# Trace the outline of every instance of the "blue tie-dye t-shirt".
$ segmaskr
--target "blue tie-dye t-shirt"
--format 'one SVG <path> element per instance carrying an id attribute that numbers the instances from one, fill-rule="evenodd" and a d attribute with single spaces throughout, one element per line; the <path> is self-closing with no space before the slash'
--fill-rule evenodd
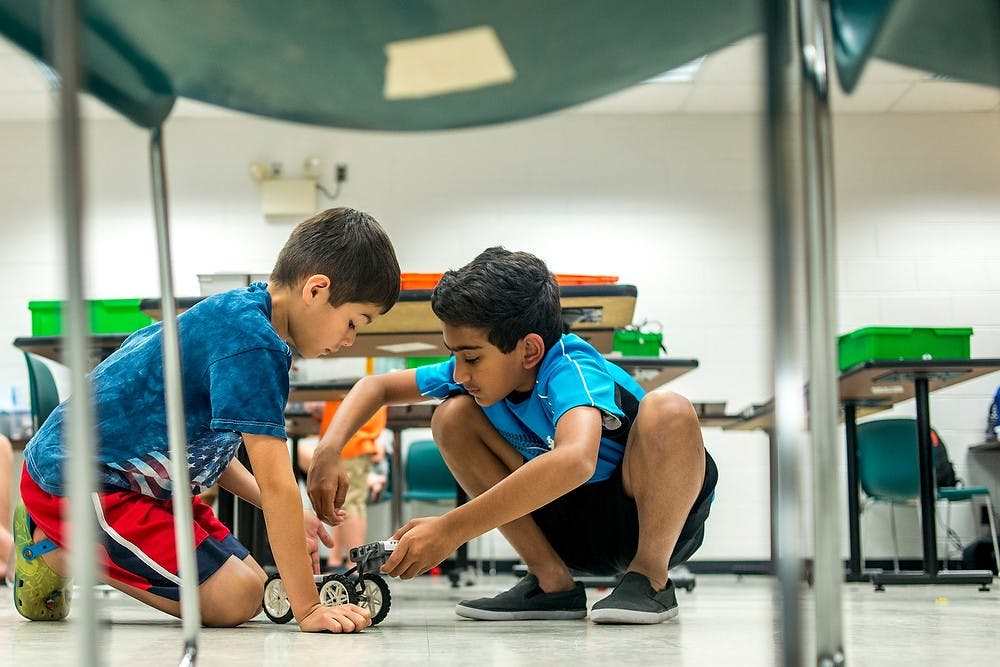
<path id="1" fill-rule="evenodd" d="M 289 392 L 290 349 L 271 325 L 271 299 L 264 283 L 255 283 L 250 286 L 206 298 L 179 316 L 184 401 L 190 479 L 193 493 L 214 484 L 232 460 L 242 440 L 241 432 L 286 438 L 283 414 Z M 124 489 L 158 498 L 169 498 L 171 491 L 162 362 L 161 323 L 157 323 L 131 334 L 118 350 L 96 368 L 91 375 L 97 413 L 99 444 L 99 476 L 102 487 Z M 55 409 L 23 452 L 29 474 L 42 489 L 54 495 L 65 495 L 63 468 L 66 456 L 62 435 L 66 403 Z"/>

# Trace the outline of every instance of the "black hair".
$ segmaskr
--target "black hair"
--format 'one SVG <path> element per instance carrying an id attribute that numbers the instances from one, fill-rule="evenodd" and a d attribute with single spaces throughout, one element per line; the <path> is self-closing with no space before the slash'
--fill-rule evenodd
<path id="1" fill-rule="evenodd" d="M 467 326 L 484 330 L 488 341 L 504 353 L 510 353 L 520 340 L 530 333 L 540 334 L 547 350 L 557 343 L 563 332 L 559 288 L 555 279 L 542 260 L 527 252 L 513 252 L 498 246 L 488 248 L 462 268 L 446 272 L 432 293 L 431 304 L 435 315 L 443 322 L 452 326 Z"/>
<path id="2" fill-rule="evenodd" d="M 311 275 L 322 274 L 331 279 L 329 303 L 335 307 L 348 303 L 369 303 L 381 306 L 381 314 L 386 312 L 398 301 L 400 289 L 400 270 L 393 246 L 387 234 L 374 218 L 368 214 L 351 208 L 341 207 L 326 210 L 300 223 L 293 231 L 278 257 L 270 278 L 271 282 L 287 287 L 294 287 Z"/>

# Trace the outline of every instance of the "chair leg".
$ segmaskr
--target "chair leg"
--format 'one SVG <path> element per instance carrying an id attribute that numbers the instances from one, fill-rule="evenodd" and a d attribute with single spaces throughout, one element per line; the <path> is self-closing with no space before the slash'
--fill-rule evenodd
<path id="1" fill-rule="evenodd" d="M 945 549 L 943 565 L 943 570 L 947 571 L 949 567 L 951 544 L 951 524 L 950 520 L 951 514 L 951 501 L 946 499 L 945 531 Z"/>
<path id="2" fill-rule="evenodd" d="M 993 546 L 995 562 L 999 572 L 1000 570 L 1000 548 L 998 548 L 998 542 L 996 525 L 994 515 L 993 507 L 990 494 L 985 495 L 986 504 L 990 529 L 991 538 Z"/>
<path id="3" fill-rule="evenodd" d="M 868 502 L 864 498 L 859 496 L 858 514 L 859 532 L 862 535 L 864 531 L 864 525 L 862 520 L 868 507 Z M 858 555 L 862 573 L 865 569 L 864 539 L 861 539 L 859 545 L 859 551 Z"/>
<path id="4" fill-rule="evenodd" d="M 895 505 L 894 502 L 890 502 L 890 526 L 894 549 L 894 571 L 899 573 L 899 553 L 898 540 L 896 526 L 894 509 Z"/>

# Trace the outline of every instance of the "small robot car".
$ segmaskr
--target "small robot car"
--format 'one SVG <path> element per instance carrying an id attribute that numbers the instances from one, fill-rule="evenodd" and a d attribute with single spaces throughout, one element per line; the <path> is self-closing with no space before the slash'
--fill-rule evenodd
<path id="1" fill-rule="evenodd" d="M 387 616 L 391 602 L 391 595 L 385 579 L 377 573 L 395 549 L 397 543 L 394 539 L 369 543 L 350 550 L 350 559 L 356 565 L 343 574 L 313 575 L 322 605 L 331 606 L 348 603 L 357 604 L 371 613 L 372 626 L 378 624 Z M 266 615 L 274 623 L 286 623 L 294 617 L 285 589 L 278 573 L 273 573 L 267 580 L 264 587 L 263 608 Z"/>

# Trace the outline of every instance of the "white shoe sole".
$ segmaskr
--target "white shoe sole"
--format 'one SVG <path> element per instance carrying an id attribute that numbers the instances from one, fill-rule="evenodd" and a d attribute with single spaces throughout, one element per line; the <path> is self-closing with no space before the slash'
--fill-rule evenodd
<path id="1" fill-rule="evenodd" d="M 674 618 L 678 615 L 678 607 L 657 613 L 613 608 L 591 610 L 590 615 L 591 621 L 598 624 L 658 624 Z"/>
<path id="2" fill-rule="evenodd" d="M 538 620 L 573 620 L 585 618 L 587 614 L 586 610 L 570 611 L 552 611 L 536 610 L 514 611 L 496 611 L 479 609 L 458 604 L 455 608 L 456 615 L 474 620 L 501 621 Z"/>

